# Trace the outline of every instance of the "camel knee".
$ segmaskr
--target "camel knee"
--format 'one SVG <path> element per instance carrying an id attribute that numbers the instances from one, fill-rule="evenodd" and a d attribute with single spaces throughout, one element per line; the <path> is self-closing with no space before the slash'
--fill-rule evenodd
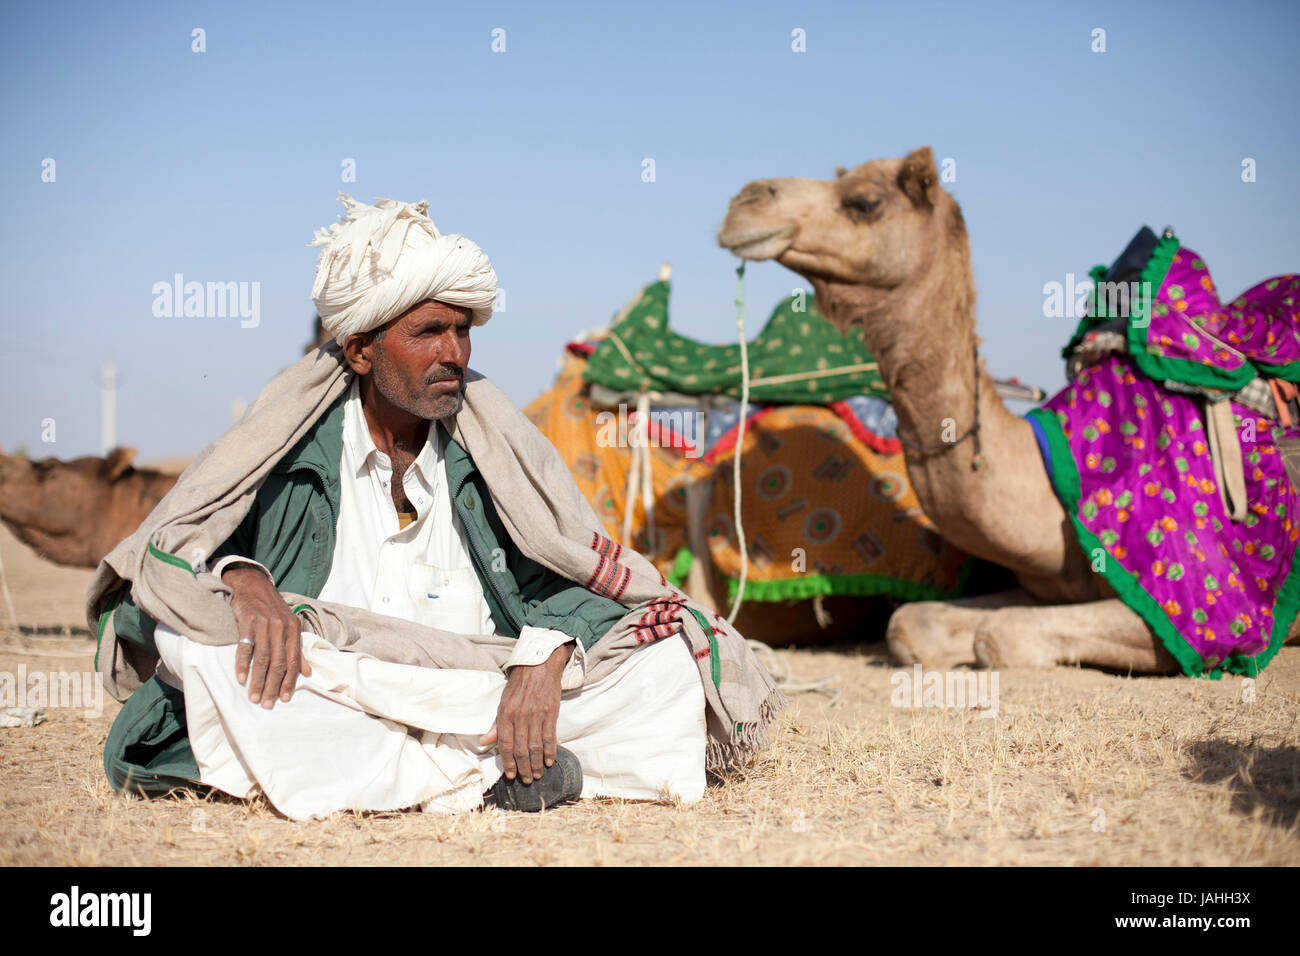
<path id="1" fill-rule="evenodd" d="M 922 662 L 918 655 L 922 646 L 935 629 L 937 613 L 940 607 L 937 602 L 914 602 L 901 605 L 893 613 L 888 622 L 885 636 L 891 655 L 898 664 L 910 664 Z"/>
<path id="2" fill-rule="evenodd" d="M 1002 664 L 997 649 L 996 635 L 1001 633 L 1003 626 L 994 620 L 997 612 L 991 612 L 986 618 L 977 625 L 972 637 L 972 647 L 977 666 L 984 668 L 999 668 Z"/>
<path id="3" fill-rule="evenodd" d="M 918 662 L 915 655 L 913 635 L 918 624 L 915 611 L 919 604 L 904 604 L 897 608 L 891 615 L 887 624 L 885 638 L 891 659 L 898 664 L 909 665 Z"/>
<path id="4" fill-rule="evenodd" d="M 902 665 L 921 664 L 934 667 L 951 666 L 972 661 L 970 637 L 969 611 L 959 614 L 945 602 L 929 601 L 904 604 L 894 611 L 888 623 L 885 636 L 891 659 Z"/>
<path id="5" fill-rule="evenodd" d="M 1041 635 L 1040 616 L 1034 608 L 1008 607 L 988 612 L 976 626 L 972 639 L 972 650 L 978 666 L 991 669 L 1051 666 L 1057 662 L 1056 648 Z"/>

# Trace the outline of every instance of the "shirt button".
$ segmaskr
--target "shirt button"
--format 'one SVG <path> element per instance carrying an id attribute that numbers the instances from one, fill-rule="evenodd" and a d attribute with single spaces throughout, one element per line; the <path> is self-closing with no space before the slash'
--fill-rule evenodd
<path id="1" fill-rule="evenodd" d="M 473 510 L 475 506 L 475 499 L 471 496 L 466 497 L 466 506 L 469 510 Z"/>
<path id="2" fill-rule="evenodd" d="M 389 603 L 390 599 L 386 596 L 382 598 L 383 602 L 384 603 Z"/>

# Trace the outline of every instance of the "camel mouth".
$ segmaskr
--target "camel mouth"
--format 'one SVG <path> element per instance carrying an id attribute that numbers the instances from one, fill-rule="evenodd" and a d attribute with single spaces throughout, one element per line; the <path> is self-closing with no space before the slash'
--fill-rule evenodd
<path id="1" fill-rule="evenodd" d="M 792 222 L 781 226 L 760 231 L 753 230 L 736 236 L 729 236 L 720 231 L 718 238 L 719 244 L 741 258 L 749 260 L 762 260 L 775 259 L 791 247 L 797 228 Z"/>

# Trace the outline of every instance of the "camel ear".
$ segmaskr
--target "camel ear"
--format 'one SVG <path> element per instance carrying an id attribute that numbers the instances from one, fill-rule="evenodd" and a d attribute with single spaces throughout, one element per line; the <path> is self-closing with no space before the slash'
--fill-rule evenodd
<path id="1" fill-rule="evenodd" d="M 846 171 L 845 167 L 842 165 L 837 165 L 835 168 L 835 174 L 837 179 L 841 178 L 845 175 Z"/>
<path id="2" fill-rule="evenodd" d="M 930 146 L 925 146 L 911 152 L 904 160 L 898 176 L 898 186 L 916 206 L 925 206 L 933 208 L 938 198 L 938 177 Z"/>
<path id="3" fill-rule="evenodd" d="M 116 447 L 109 453 L 100 474 L 109 482 L 115 481 L 125 473 L 130 466 L 136 454 L 136 449 L 132 447 Z"/>

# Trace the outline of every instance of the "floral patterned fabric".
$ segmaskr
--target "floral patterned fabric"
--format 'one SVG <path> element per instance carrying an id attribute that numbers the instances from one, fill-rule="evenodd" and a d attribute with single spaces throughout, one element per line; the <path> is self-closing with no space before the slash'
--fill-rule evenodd
<path id="1" fill-rule="evenodd" d="M 1300 575 L 1291 573 L 1300 534 L 1300 500 L 1284 466 L 1278 443 L 1300 437 L 1300 428 L 1284 429 L 1234 401 L 1231 405 L 1244 469 L 1247 504 L 1245 519 L 1234 523 L 1224 510 L 1210 449 L 1203 398 L 1165 389 L 1163 377 L 1200 385 L 1258 371 L 1279 374 L 1300 356 L 1295 294 L 1299 280 L 1291 275 L 1262 282 L 1227 306 L 1221 305 L 1205 264 L 1195 253 L 1165 239 L 1153 255 L 1146 274 L 1159 274 L 1158 292 L 1150 302 L 1149 325 L 1143 306 L 1135 309 L 1129 325 L 1131 353 L 1108 356 L 1082 370 L 1076 380 L 1029 416 L 1046 443 L 1053 482 L 1095 572 L 1103 573 L 1125 603 L 1142 616 L 1189 675 L 1255 674 L 1283 642 L 1300 602 Z M 1153 360 L 1162 378 L 1143 374 Z"/>
<path id="2" fill-rule="evenodd" d="M 1220 388 L 1240 388 L 1259 374 L 1294 380 L 1300 376 L 1300 327 L 1296 324 L 1297 301 L 1300 296 L 1300 276 L 1291 274 L 1262 281 L 1226 305 L 1221 304 L 1206 264 L 1193 250 L 1179 247 L 1178 240 L 1170 236 L 1160 241 L 1142 278 L 1156 293 L 1152 303 L 1135 296 L 1140 305 L 1129 325 L 1130 347 L 1139 367 L 1151 377 Z"/>

